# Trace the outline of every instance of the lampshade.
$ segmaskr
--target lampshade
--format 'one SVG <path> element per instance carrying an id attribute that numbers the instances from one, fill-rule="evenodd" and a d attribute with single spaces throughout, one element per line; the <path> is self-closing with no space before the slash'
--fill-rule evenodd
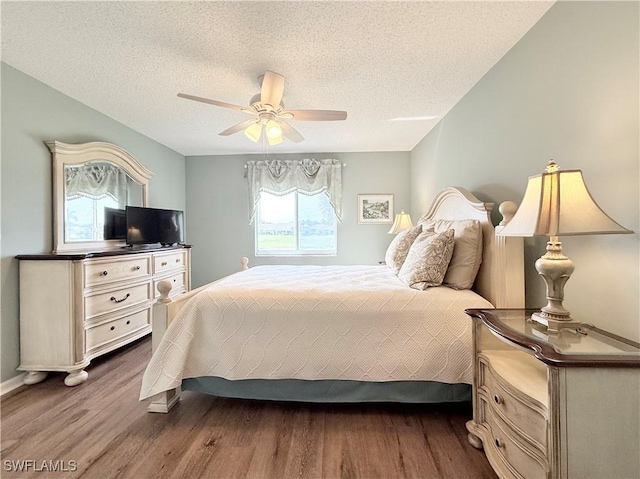
<path id="1" fill-rule="evenodd" d="M 529 178 L 523 200 L 515 215 L 499 234 L 509 236 L 527 237 L 541 235 L 553 237 L 575 235 L 629 233 L 631 232 L 610 218 L 595 202 L 587 188 L 580 170 L 559 170 L 557 164 L 551 159 L 545 172 Z"/>
<path id="2" fill-rule="evenodd" d="M 409 214 L 402 211 L 400 212 L 402 213 L 396 214 L 394 222 L 391 228 L 388 232 L 390 234 L 397 234 L 414 226 L 412 222 Z"/>
<path id="3" fill-rule="evenodd" d="M 244 132 L 247 137 L 251 140 L 255 142 L 257 142 L 260 138 L 262 130 L 262 126 L 259 120 L 258 122 L 253 123 L 248 127 L 246 128 Z"/>
<path id="4" fill-rule="evenodd" d="M 282 133 L 282 129 L 280 125 L 277 121 L 273 120 L 268 120 L 265 126 L 267 137 L 272 139 L 281 138 Z"/>

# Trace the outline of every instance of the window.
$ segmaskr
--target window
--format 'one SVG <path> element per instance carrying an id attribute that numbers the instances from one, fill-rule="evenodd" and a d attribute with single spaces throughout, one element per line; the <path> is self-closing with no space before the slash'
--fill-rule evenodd
<path id="1" fill-rule="evenodd" d="M 337 221 L 332 207 L 326 194 L 318 194 L 311 196 L 296 192 L 292 192 L 283 196 L 277 196 L 262 191 L 258 206 L 256 225 L 256 255 L 267 256 L 318 255 L 337 255 Z"/>

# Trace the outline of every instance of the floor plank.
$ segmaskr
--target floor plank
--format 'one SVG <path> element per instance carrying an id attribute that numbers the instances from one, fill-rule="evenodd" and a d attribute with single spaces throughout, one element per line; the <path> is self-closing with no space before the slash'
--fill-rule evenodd
<path id="1" fill-rule="evenodd" d="M 496 477 L 482 452 L 471 447 L 466 440 L 465 422 L 472 416 L 470 404 L 411 405 L 393 404 L 312 404 L 226 399 L 185 391 L 178 405 L 167 415 L 146 413 L 146 402 L 138 401 L 142 374 L 150 357 L 151 341 L 147 338 L 95 361 L 88 369 L 89 379 L 79 387 L 69 388 L 63 385 L 64 374 L 53 374 L 40 384 L 20 388 L 1 398 L 1 419 L 2 478 L 122 478 L 126 479 L 165 478 L 358 478 L 483 478 L 492 479 Z M 15 471 L 19 465 L 28 470 Z"/>

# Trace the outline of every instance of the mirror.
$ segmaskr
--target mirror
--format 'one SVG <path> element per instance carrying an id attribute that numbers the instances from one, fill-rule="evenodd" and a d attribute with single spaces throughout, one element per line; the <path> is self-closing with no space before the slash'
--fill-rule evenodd
<path id="1" fill-rule="evenodd" d="M 143 166 L 130 154 L 116 145 L 100 142 L 77 144 L 70 144 L 54 141 L 46 143 L 53 155 L 54 229 L 54 253 L 94 251 L 119 248 L 125 245 L 125 221 L 124 210 L 126 206 L 148 206 L 148 183 L 153 174 Z"/>
<path id="2" fill-rule="evenodd" d="M 124 239 L 122 227 L 125 206 L 143 206 L 141 186 L 127 174 L 125 170 L 109 162 L 103 161 L 97 161 L 74 165 L 64 164 L 64 243 L 108 240 L 113 239 Z"/>

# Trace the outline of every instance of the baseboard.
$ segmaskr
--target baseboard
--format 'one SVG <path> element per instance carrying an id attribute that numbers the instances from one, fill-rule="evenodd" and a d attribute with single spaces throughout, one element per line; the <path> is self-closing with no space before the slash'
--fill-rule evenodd
<path id="1" fill-rule="evenodd" d="M 23 380 L 25 373 L 21 373 L 21 374 L 1 383 L 0 384 L 0 397 L 14 390 L 23 385 Z"/>

